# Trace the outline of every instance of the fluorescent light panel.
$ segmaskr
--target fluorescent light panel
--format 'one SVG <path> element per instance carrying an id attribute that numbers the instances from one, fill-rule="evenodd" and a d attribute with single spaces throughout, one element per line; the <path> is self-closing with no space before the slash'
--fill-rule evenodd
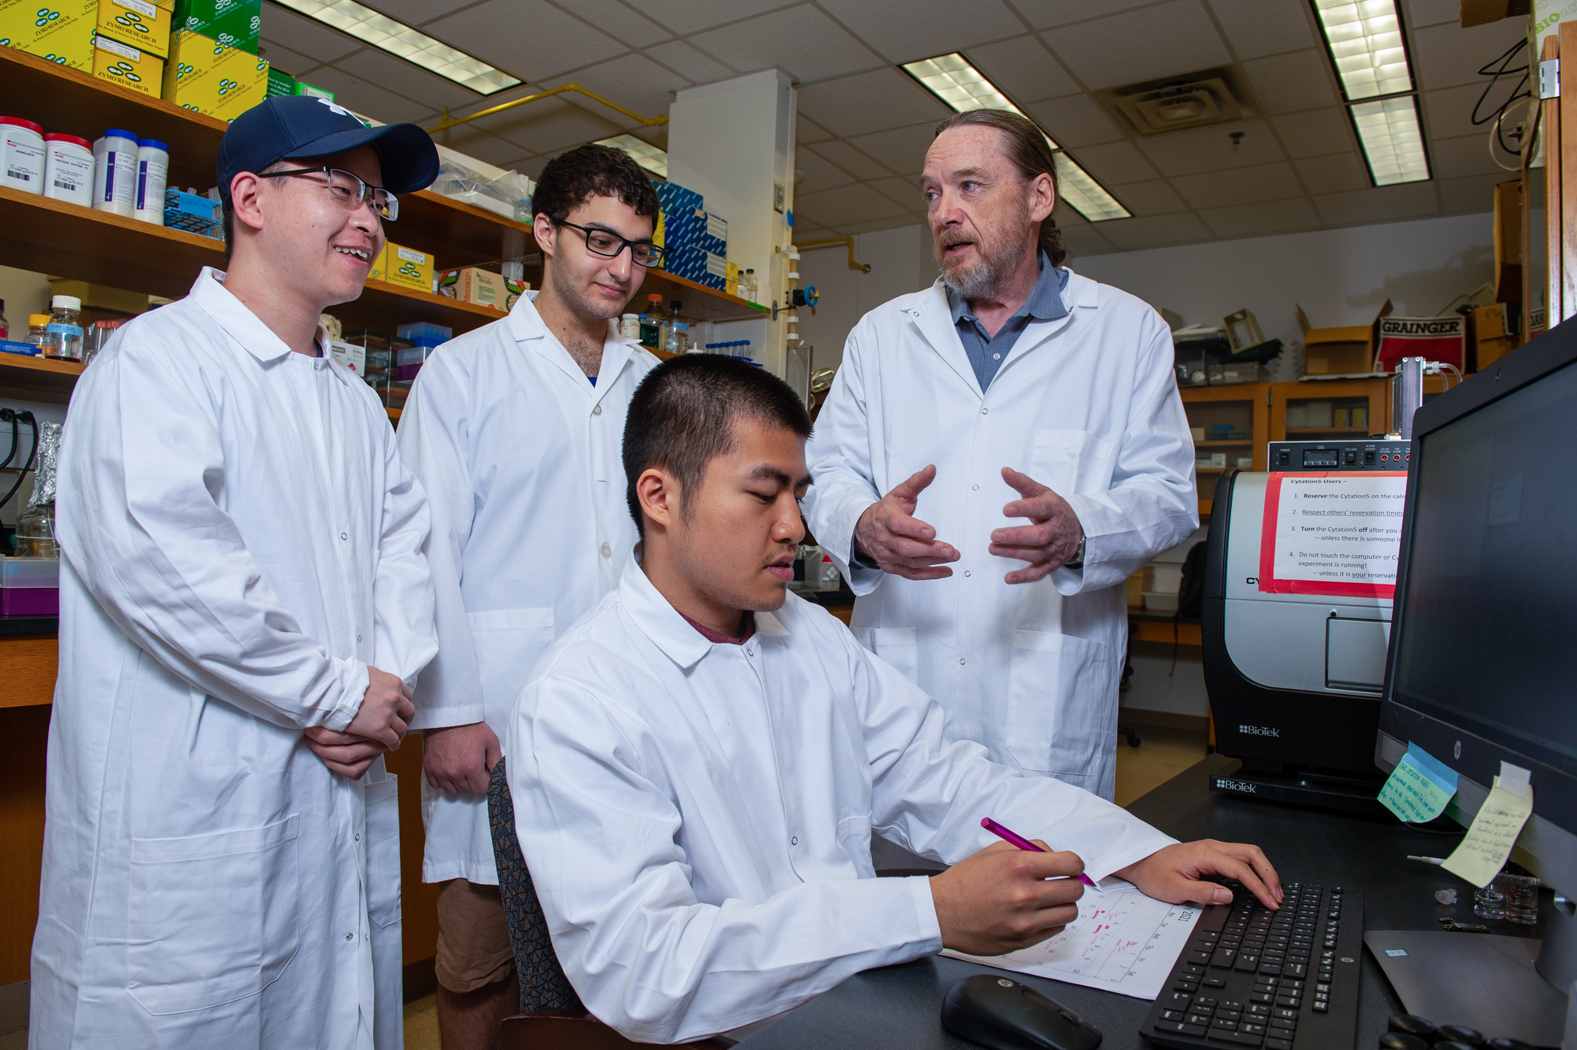
<path id="1" fill-rule="evenodd" d="M 1405 95 L 1391 98 L 1354 104 L 1349 107 L 1376 186 L 1381 186 L 1428 180 L 1431 176 L 1415 96 Z"/>
<path id="2" fill-rule="evenodd" d="M 1356 101 L 1413 90 L 1414 86 L 1403 37 L 1401 20 L 1394 0 L 1314 0 L 1314 6 L 1347 100 Z"/>
<path id="3" fill-rule="evenodd" d="M 642 167 L 666 179 L 667 175 L 667 155 L 665 151 L 633 135 L 622 134 L 606 139 L 598 140 L 597 144 L 623 150 L 627 153 Z"/>
<path id="4" fill-rule="evenodd" d="M 457 50 L 415 29 L 352 0 L 275 0 L 284 6 L 338 29 L 356 38 L 457 83 L 482 95 L 486 95 L 521 84 L 520 80 L 482 61 Z"/>
<path id="5" fill-rule="evenodd" d="M 903 69 L 958 113 L 987 108 L 1006 110 L 1032 120 L 962 55 L 957 52 L 904 64 Z M 1054 154 L 1059 189 L 1063 199 L 1090 222 L 1131 217 L 1131 213 L 1059 147 L 1042 128 L 1042 133 Z"/>

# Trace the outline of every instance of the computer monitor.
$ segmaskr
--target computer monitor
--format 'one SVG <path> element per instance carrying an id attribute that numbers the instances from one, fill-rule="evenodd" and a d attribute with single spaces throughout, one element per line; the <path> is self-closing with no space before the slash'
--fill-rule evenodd
<path id="1" fill-rule="evenodd" d="M 1460 773 L 1460 786 L 1447 815 L 1470 824 L 1504 760 L 1530 770 L 1535 810 L 1513 856 L 1561 894 L 1577 898 L 1577 320 L 1554 329 L 1420 408 L 1415 419 L 1387 672 L 1375 761 L 1385 770 L 1396 764 L 1410 740 Z M 1549 920 L 1538 971 L 1563 993 L 1577 977 L 1577 919 L 1559 906 Z"/>

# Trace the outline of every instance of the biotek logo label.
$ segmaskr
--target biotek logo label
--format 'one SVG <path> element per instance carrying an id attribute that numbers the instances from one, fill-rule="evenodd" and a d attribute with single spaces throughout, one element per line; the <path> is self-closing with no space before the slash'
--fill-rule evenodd
<path id="1" fill-rule="evenodd" d="M 1265 737 L 1279 738 L 1279 728 L 1266 727 L 1246 725 L 1239 725 L 1238 730 L 1241 734 Z"/>
<path id="2" fill-rule="evenodd" d="M 1250 782 L 1245 782 L 1221 778 L 1217 778 L 1213 784 L 1219 790 L 1253 794 L 1257 792 L 1257 785 Z"/>

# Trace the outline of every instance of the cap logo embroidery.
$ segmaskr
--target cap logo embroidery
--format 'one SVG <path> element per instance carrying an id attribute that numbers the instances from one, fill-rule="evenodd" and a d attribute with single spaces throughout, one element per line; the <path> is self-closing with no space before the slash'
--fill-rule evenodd
<path id="1" fill-rule="evenodd" d="M 327 99 L 321 97 L 316 100 L 321 104 L 326 106 L 337 115 L 350 116 L 349 111 L 343 107 Z"/>

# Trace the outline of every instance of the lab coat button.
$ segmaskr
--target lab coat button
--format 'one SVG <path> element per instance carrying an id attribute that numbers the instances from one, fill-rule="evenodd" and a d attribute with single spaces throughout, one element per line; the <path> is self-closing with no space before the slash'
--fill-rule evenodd
<path id="1" fill-rule="evenodd" d="M 989 409 L 983 407 L 981 410 L 981 414 L 984 415 L 989 414 Z"/>
<path id="2" fill-rule="evenodd" d="M 971 487 L 973 491 L 978 491 L 979 488 L 979 484 L 975 484 Z"/>
<path id="3" fill-rule="evenodd" d="M 600 554 L 604 559 L 611 558 L 611 547 L 605 543 L 600 546 Z"/>
<path id="4" fill-rule="evenodd" d="M 342 532 L 340 535 L 340 540 L 344 541 L 348 540 L 348 533 Z"/>
<path id="5" fill-rule="evenodd" d="M 354 840 L 359 842 L 361 837 L 359 833 L 355 833 L 354 836 Z"/>
<path id="6" fill-rule="evenodd" d="M 602 405 L 598 404 L 593 406 L 592 413 L 595 416 L 599 416 L 603 413 Z"/>
<path id="7" fill-rule="evenodd" d="M 963 574 L 965 577 L 969 577 L 972 575 L 970 570 L 964 570 Z"/>
<path id="8" fill-rule="evenodd" d="M 959 662 L 960 665 L 964 665 L 966 663 L 966 659 L 962 657 L 960 657 Z"/>
<path id="9" fill-rule="evenodd" d="M 797 835 L 791 838 L 791 845 L 797 845 L 798 841 Z"/>
<path id="10" fill-rule="evenodd" d="M 353 933 L 347 933 L 344 938 L 348 941 L 353 941 L 354 937 Z"/>

